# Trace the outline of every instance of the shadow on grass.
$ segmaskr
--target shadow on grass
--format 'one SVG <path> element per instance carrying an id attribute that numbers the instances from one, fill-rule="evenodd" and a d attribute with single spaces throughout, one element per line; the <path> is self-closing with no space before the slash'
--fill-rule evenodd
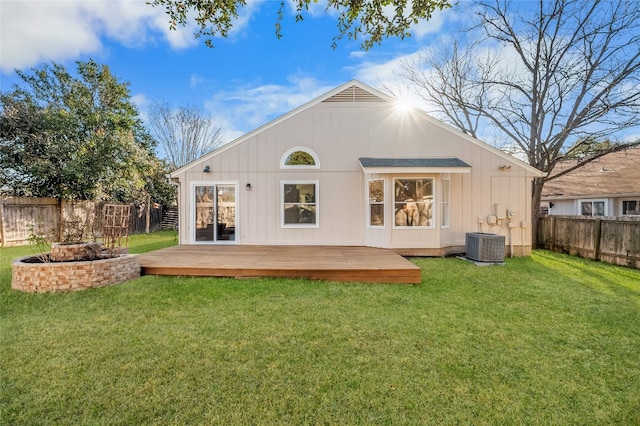
<path id="1" fill-rule="evenodd" d="M 608 264 L 564 254 L 555 253 L 544 250 L 535 250 L 533 258 L 540 263 L 565 277 L 570 278 L 578 284 L 606 294 L 614 294 L 618 296 L 629 297 L 639 300 L 640 294 L 640 271 L 621 266 Z"/>

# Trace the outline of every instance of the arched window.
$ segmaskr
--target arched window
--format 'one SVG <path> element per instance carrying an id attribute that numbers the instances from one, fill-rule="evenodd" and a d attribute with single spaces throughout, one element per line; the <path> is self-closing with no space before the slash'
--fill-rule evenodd
<path id="1" fill-rule="evenodd" d="M 285 169 L 300 169 L 307 168 L 316 169 L 320 168 L 320 162 L 318 157 L 313 151 L 308 148 L 302 147 L 294 147 L 286 152 L 281 159 L 280 168 Z"/>

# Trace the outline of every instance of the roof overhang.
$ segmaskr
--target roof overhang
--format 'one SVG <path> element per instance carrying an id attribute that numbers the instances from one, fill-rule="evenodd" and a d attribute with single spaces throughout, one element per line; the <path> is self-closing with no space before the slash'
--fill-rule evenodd
<path id="1" fill-rule="evenodd" d="M 377 173 L 381 174 L 388 173 L 471 173 L 471 166 L 458 158 L 452 157 L 405 158 L 374 158 L 364 157 L 359 159 L 361 167 L 365 173 Z"/>

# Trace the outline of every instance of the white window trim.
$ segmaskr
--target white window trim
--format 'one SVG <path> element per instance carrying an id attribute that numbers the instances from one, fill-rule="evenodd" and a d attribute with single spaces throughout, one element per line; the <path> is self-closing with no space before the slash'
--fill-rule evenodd
<path id="1" fill-rule="evenodd" d="M 585 215 L 582 214 L 582 203 L 591 203 L 593 207 L 593 203 L 602 202 L 604 203 L 604 216 L 596 216 L 592 214 L 591 216 L 587 216 L 585 217 L 605 217 L 609 215 L 608 212 L 608 200 L 606 199 L 579 199 L 577 202 L 576 211 L 577 209 L 577 215 L 580 216 L 585 216 Z M 593 208 L 592 211 L 593 213 Z"/>
<path id="2" fill-rule="evenodd" d="M 441 207 L 442 217 L 441 229 L 451 229 L 451 181 L 449 177 L 442 177 L 441 180 L 441 186 L 440 203 Z M 443 189 L 444 182 L 447 182 L 447 202 L 444 201 L 444 187 Z M 445 203 L 448 207 L 446 217 L 444 211 L 444 207 Z M 444 224 L 445 218 L 448 222 L 446 225 Z"/>
<path id="3" fill-rule="evenodd" d="M 285 228 L 289 229 L 296 228 L 319 228 L 319 218 L 320 220 L 319 207 L 320 204 L 319 199 L 319 180 L 280 180 L 280 206 L 281 224 L 281 228 Z M 316 219 L 316 223 L 312 224 L 285 224 L 285 210 L 284 206 L 285 204 L 284 197 L 285 193 L 284 188 L 288 184 L 315 184 L 315 193 Z"/>
<path id="4" fill-rule="evenodd" d="M 437 209 L 433 208 L 436 204 L 436 191 L 435 184 L 436 186 L 436 181 L 435 177 L 412 177 L 409 176 L 405 177 L 394 177 L 392 180 L 392 208 L 393 216 L 392 218 L 393 222 L 392 229 L 403 230 L 413 230 L 436 229 Z M 398 226 L 397 227 L 395 217 L 396 202 L 395 187 L 397 179 L 408 180 L 427 180 L 427 179 L 432 181 L 432 195 L 433 199 L 432 212 L 432 225 L 428 226 Z"/>
<path id="5" fill-rule="evenodd" d="M 383 178 L 373 178 L 367 180 L 366 183 L 365 193 L 366 195 L 366 207 L 367 211 L 366 215 L 367 219 L 367 227 L 370 229 L 385 229 L 387 221 L 386 208 L 387 197 L 386 184 L 386 180 Z M 370 198 L 369 189 L 370 191 L 370 181 L 383 181 L 383 196 L 384 198 L 382 202 L 371 203 Z M 383 225 L 371 225 L 371 205 L 383 205 Z"/>
<path id="6" fill-rule="evenodd" d="M 306 169 L 320 169 L 320 161 L 318 155 L 312 150 L 306 147 L 302 146 L 297 146 L 287 150 L 281 158 L 280 165 L 280 169 L 291 169 L 295 170 Z M 302 151 L 310 155 L 314 159 L 315 165 L 286 165 L 285 163 L 287 158 L 293 153 L 298 151 Z"/>
<path id="7" fill-rule="evenodd" d="M 640 198 L 630 198 L 628 199 L 621 199 L 619 203 L 619 207 L 620 215 L 623 216 L 639 216 L 640 214 L 625 214 L 624 210 L 623 209 L 623 203 L 625 202 L 634 201 L 638 204 L 640 204 Z"/>

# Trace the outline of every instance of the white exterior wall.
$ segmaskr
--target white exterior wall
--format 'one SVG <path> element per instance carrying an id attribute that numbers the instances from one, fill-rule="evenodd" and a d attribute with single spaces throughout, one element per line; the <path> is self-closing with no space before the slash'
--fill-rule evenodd
<path id="1" fill-rule="evenodd" d="M 530 246 L 530 202 L 532 171 L 526 169 L 519 162 L 480 143 L 472 141 L 415 111 L 401 113 L 390 103 L 375 102 L 371 103 L 319 103 L 263 129 L 196 162 L 173 176 L 180 180 L 180 243 L 189 245 L 193 226 L 188 206 L 192 201 L 191 181 L 238 181 L 238 216 L 237 241 L 241 244 L 293 244 L 366 245 L 391 248 L 436 248 L 465 245 L 465 232 L 491 232 L 509 236 L 509 229 L 505 220 L 498 226 L 488 227 L 487 218 L 498 203 L 515 212 L 514 244 Z M 456 157 L 471 165 L 471 173 L 450 173 L 450 228 L 441 230 L 440 174 L 401 174 L 368 175 L 363 172 L 359 162 L 359 157 Z M 434 214 L 436 223 L 434 229 L 393 229 L 393 181 L 395 177 L 434 177 Z M 319 227 L 302 229 L 282 228 L 281 223 L 281 184 L 283 180 L 315 180 L 319 181 L 318 210 Z M 367 226 L 367 181 L 373 177 L 385 177 L 385 229 L 372 229 Z M 320 169 L 299 170 L 280 169 L 281 158 L 286 151 L 297 146 L 310 148 L 320 159 Z M 203 173 L 204 164 L 211 167 L 211 173 Z M 251 183 L 252 190 L 245 190 L 245 183 Z M 521 222 L 525 222 L 525 232 L 520 232 Z M 501 170 L 501 164 L 512 167 Z"/>
<path id="2" fill-rule="evenodd" d="M 628 196 L 617 197 L 599 196 L 592 196 L 573 199 L 546 199 L 547 202 L 553 203 L 553 207 L 549 209 L 549 215 L 581 215 L 580 201 L 595 200 L 604 200 L 606 203 L 607 216 L 615 217 L 619 216 L 623 216 L 622 206 L 624 200 L 640 200 L 640 195 L 630 195 Z"/>
<path id="3" fill-rule="evenodd" d="M 553 203 L 553 207 L 549 207 L 549 215 L 576 215 L 576 205 L 575 200 L 554 200 L 550 202 Z"/>
<path id="4" fill-rule="evenodd" d="M 583 198 L 555 200 L 549 202 L 553 203 L 553 207 L 549 209 L 549 215 L 566 215 L 570 216 L 574 215 L 579 216 L 581 215 L 581 209 L 580 202 L 583 201 L 595 200 L 600 201 L 605 201 L 607 216 L 618 216 L 617 211 L 620 211 L 617 207 L 617 202 L 609 198 L 603 197 L 598 197 L 594 198 L 590 197 L 585 197 Z"/>

